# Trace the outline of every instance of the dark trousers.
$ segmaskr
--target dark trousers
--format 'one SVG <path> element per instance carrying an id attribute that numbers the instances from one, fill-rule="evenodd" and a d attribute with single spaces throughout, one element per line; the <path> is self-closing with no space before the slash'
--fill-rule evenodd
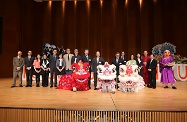
<path id="1" fill-rule="evenodd" d="M 49 73 L 45 71 L 44 72 L 42 75 L 42 86 L 48 86 L 48 81 Z"/>
<path id="2" fill-rule="evenodd" d="M 31 68 L 30 70 L 26 70 L 26 86 L 32 86 L 32 78 L 33 72 Z"/>
<path id="3" fill-rule="evenodd" d="M 91 70 L 89 71 L 90 73 L 90 77 L 88 79 L 88 85 L 91 89 Z"/>
<path id="4" fill-rule="evenodd" d="M 149 77 L 150 87 L 156 88 L 156 73 L 154 72 L 149 72 Z"/>
<path id="5" fill-rule="evenodd" d="M 53 86 L 53 75 L 55 75 L 55 78 L 54 85 L 57 86 L 57 76 L 55 72 L 50 72 L 51 77 L 50 80 L 50 85 Z"/>
<path id="6" fill-rule="evenodd" d="M 40 82 L 40 73 L 37 73 L 35 74 L 36 78 L 36 85 L 38 86 Z"/>
<path id="7" fill-rule="evenodd" d="M 97 85 L 97 72 L 95 73 L 94 71 L 94 86 L 96 89 Z"/>

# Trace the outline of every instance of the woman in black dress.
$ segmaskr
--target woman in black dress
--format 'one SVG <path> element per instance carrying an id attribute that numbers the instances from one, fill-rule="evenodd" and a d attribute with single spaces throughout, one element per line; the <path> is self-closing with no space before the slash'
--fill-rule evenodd
<path id="1" fill-rule="evenodd" d="M 49 60 L 47 59 L 47 55 L 45 54 L 43 54 L 43 58 L 40 63 L 42 71 L 41 70 L 42 78 L 42 85 L 43 87 L 47 87 L 48 85 L 49 71 Z"/>
<path id="2" fill-rule="evenodd" d="M 59 59 L 57 59 L 56 64 L 57 72 L 56 70 L 56 75 L 61 75 L 65 74 L 65 61 L 62 56 L 62 54 L 60 54 L 59 57 Z"/>
<path id="3" fill-rule="evenodd" d="M 143 63 L 141 59 L 141 56 L 138 52 L 137 56 L 136 63 L 138 66 L 138 74 L 141 76 L 143 76 Z"/>

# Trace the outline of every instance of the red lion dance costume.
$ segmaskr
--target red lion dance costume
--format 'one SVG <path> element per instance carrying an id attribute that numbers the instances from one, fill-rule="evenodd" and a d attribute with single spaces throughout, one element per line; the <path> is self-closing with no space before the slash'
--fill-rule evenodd
<path id="1" fill-rule="evenodd" d="M 72 75 L 68 75 L 68 74 L 62 76 L 59 82 L 59 86 L 56 88 L 59 89 L 71 90 L 76 91 L 85 91 L 89 90 L 88 81 L 88 80 L 90 76 L 89 68 L 89 64 L 87 63 L 83 63 L 80 61 L 81 62 L 72 64 L 72 67 L 73 71 Z"/>

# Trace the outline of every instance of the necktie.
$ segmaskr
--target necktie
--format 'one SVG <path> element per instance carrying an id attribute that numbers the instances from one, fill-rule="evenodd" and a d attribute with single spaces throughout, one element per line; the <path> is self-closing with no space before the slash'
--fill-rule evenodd
<path id="1" fill-rule="evenodd" d="M 117 64 L 118 62 L 118 57 L 116 60 Z"/>
<path id="2" fill-rule="evenodd" d="M 99 58 L 97 58 L 97 64 L 99 62 Z"/>
<path id="3" fill-rule="evenodd" d="M 56 56 L 54 54 L 54 59 L 56 62 Z"/>
<path id="4" fill-rule="evenodd" d="M 69 53 L 68 55 L 68 62 L 69 60 Z"/>
<path id="5" fill-rule="evenodd" d="M 88 59 L 88 55 L 86 55 L 87 61 Z"/>

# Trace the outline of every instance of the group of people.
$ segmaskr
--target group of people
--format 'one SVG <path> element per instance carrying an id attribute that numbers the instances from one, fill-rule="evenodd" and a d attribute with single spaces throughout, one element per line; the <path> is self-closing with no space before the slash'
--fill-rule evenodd
<path id="1" fill-rule="evenodd" d="M 84 63 L 86 62 L 90 65 L 89 69 L 90 75 L 92 71 L 94 75 L 94 90 L 97 90 L 97 66 L 100 65 L 104 65 L 105 61 L 101 56 L 99 51 L 96 52 L 96 56 L 93 58 L 89 54 L 89 50 L 87 49 L 84 50 L 84 55 L 80 56 L 77 49 L 74 50 L 74 54 L 71 54 L 71 52 L 69 48 L 68 49 L 59 51 L 57 49 L 53 49 L 52 54 L 48 55 L 45 51 L 41 57 L 38 53 L 36 57 L 32 57 L 32 51 L 28 51 L 28 55 L 24 58 L 22 56 L 22 52 L 18 50 L 18 54 L 17 56 L 13 58 L 13 82 L 11 88 L 15 87 L 16 85 L 16 79 L 18 75 L 19 77 L 19 87 L 23 87 L 22 84 L 22 80 L 23 66 L 25 66 L 26 72 L 26 87 L 32 87 L 32 76 L 35 75 L 36 77 L 36 87 L 40 87 L 40 75 L 42 75 L 42 86 L 45 87 L 49 86 L 48 82 L 49 76 L 50 73 L 50 88 L 55 87 L 57 87 L 57 75 L 72 74 L 73 69 L 72 68 L 72 64 L 80 62 L 80 61 Z M 111 64 L 114 64 L 116 67 L 116 81 L 118 81 L 117 79 L 119 75 L 119 70 L 120 65 L 125 65 L 127 61 L 132 65 L 138 65 L 138 74 L 143 77 L 145 84 L 147 87 L 155 89 L 156 87 L 156 74 L 157 60 L 154 59 L 154 55 L 152 53 L 149 57 L 147 51 L 144 51 L 143 56 L 137 53 L 136 60 L 132 54 L 129 61 L 125 56 L 125 52 L 124 51 L 120 53 L 118 52 L 116 53 L 114 58 L 112 59 Z M 173 89 L 177 89 L 174 85 L 175 81 L 172 70 L 173 59 L 171 55 L 169 50 L 166 50 L 163 55 L 163 56 L 160 60 L 160 62 L 161 82 L 166 85 L 165 86 L 164 88 L 169 88 L 167 83 L 171 83 Z M 88 86 L 90 90 L 91 88 L 91 84 L 90 82 L 91 78 L 91 74 L 90 77 L 88 81 Z"/>

